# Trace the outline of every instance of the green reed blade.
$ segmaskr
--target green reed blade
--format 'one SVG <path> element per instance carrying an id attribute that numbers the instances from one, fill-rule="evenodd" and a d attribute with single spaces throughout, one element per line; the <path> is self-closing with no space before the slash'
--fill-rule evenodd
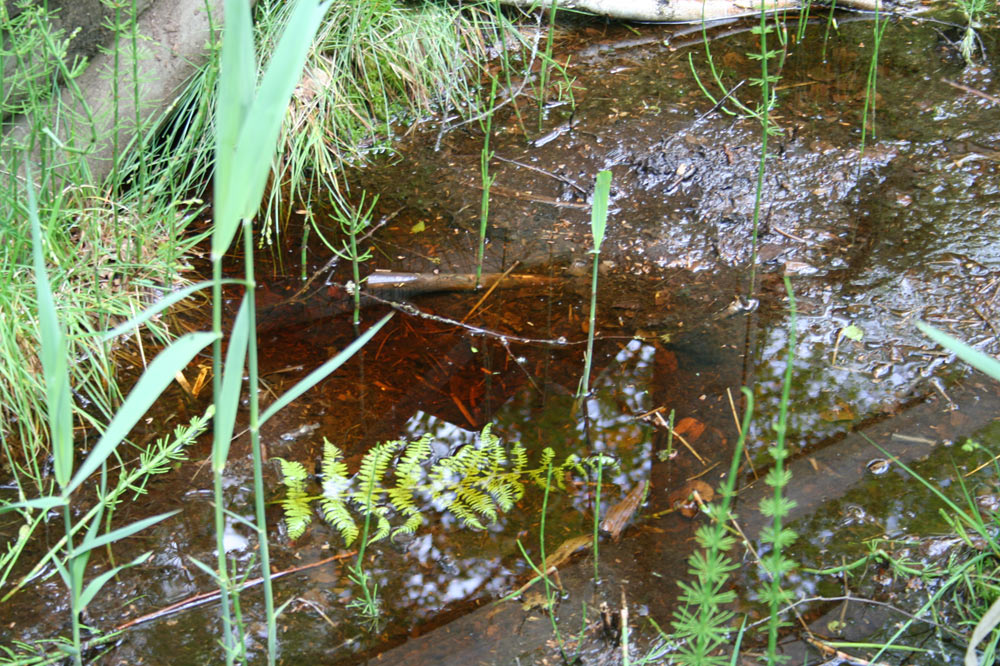
<path id="1" fill-rule="evenodd" d="M 218 429 L 212 452 L 213 468 L 222 471 L 227 459 L 238 409 L 250 332 L 249 307 L 250 302 L 246 296 L 241 305 L 234 323 L 224 365 L 223 376 L 217 408 Z"/>
<path id="2" fill-rule="evenodd" d="M 159 300 L 154 304 L 126 321 L 103 334 L 102 340 L 106 341 L 128 332 L 149 320 L 157 314 L 188 297 L 198 291 L 211 287 L 213 283 L 209 281 L 202 281 L 178 290 Z M 242 284 L 243 280 L 229 279 L 223 279 L 220 284 Z"/>
<path id="3" fill-rule="evenodd" d="M 920 331 L 942 346 L 954 353 L 961 359 L 970 365 L 988 375 L 995 380 L 1000 381 L 1000 361 L 985 354 L 923 322 L 917 322 L 916 325 Z"/>
<path id="4" fill-rule="evenodd" d="M 262 426 L 269 418 L 312 387 L 346 362 L 384 326 L 392 317 L 394 313 L 390 312 L 342 351 L 308 375 L 268 407 L 261 416 L 258 426 Z"/>
<path id="5" fill-rule="evenodd" d="M 151 362 L 110 423 L 90 454 L 67 485 L 63 489 L 63 497 L 68 496 L 107 459 L 138 421 L 174 379 L 175 375 L 189 363 L 197 353 L 217 338 L 213 333 L 190 333 L 181 337 L 163 351 Z"/>
<path id="6" fill-rule="evenodd" d="M 155 515 L 135 522 L 99 536 L 88 536 L 78 545 L 74 547 L 74 557 L 86 552 L 126 538 L 161 521 L 178 514 L 180 510 L 174 510 Z M 91 524 L 99 524 L 100 520 L 93 520 Z"/>
<path id="7" fill-rule="evenodd" d="M 149 550 L 126 564 L 116 566 L 104 572 L 96 577 L 84 588 L 77 601 L 77 609 L 82 612 L 90 602 L 109 580 L 125 569 L 131 567 L 139 565 L 147 561 L 152 554 Z"/>
<path id="8" fill-rule="evenodd" d="M 243 68 L 255 68 L 255 58 L 241 64 L 232 64 L 232 58 L 242 58 L 254 48 L 248 22 L 246 2 L 231 0 L 226 5 L 227 13 L 231 8 L 237 12 L 237 26 L 231 34 L 236 54 L 230 56 L 230 65 L 238 69 L 226 73 L 238 77 L 239 81 L 229 84 L 237 93 L 237 99 L 228 99 L 220 95 L 218 106 L 228 123 L 241 122 L 233 142 L 234 126 L 226 126 L 227 135 L 217 144 L 217 161 L 215 213 L 216 228 L 213 236 L 212 255 L 219 258 L 229 246 L 235 234 L 240 220 L 252 218 L 259 208 L 284 116 L 315 34 L 330 2 L 317 4 L 314 0 L 302 0 L 295 6 L 255 96 L 248 92 L 249 76 Z M 226 77 L 221 76 L 220 86 L 225 85 Z"/>
<path id="9" fill-rule="evenodd" d="M 597 174 L 593 199 L 591 222 L 592 234 L 595 254 L 599 253 L 605 235 L 612 174 L 608 169 Z"/>
<path id="10" fill-rule="evenodd" d="M 42 245 L 43 241 L 30 166 L 26 160 L 25 167 L 27 176 L 25 180 L 31 229 L 38 310 L 41 349 L 39 354 L 42 363 L 47 407 L 47 417 L 51 435 L 55 478 L 60 487 L 65 487 L 73 472 L 72 408 L 65 335 L 58 321 L 55 304 L 47 272 Z"/>

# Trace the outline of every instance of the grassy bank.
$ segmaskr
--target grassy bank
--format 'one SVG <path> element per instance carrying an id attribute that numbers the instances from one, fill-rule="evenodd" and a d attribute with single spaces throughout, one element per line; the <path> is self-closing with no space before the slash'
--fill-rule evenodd
<path id="1" fill-rule="evenodd" d="M 190 223 L 205 216 L 204 196 L 214 139 L 212 115 L 218 68 L 215 62 L 199 71 L 170 114 L 145 125 L 129 146 L 116 146 L 112 174 L 102 183 L 91 182 L 85 153 L 75 147 L 90 145 L 92 135 L 56 142 L 51 131 L 71 109 L 54 92 L 57 81 L 67 82 L 73 101 L 73 82 L 83 64 L 67 60 L 65 34 L 54 32 L 43 8 L 35 7 L 10 20 L 10 52 L 2 61 L 6 80 L 22 94 L 4 99 L 0 112 L 6 123 L 25 116 L 32 131 L 20 142 L 24 155 L 36 150 L 35 179 L 42 230 L 60 317 L 66 322 L 71 368 L 76 428 L 102 428 L 122 399 L 115 366 L 123 345 L 140 365 L 145 362 L 149 345 L 162 346 L 184 329 L 175 318 L 150 319 L 145 333 L 102 342 L 100 333 L 138 312 L 162 294 L 180 288 L 193 279 L 189 260 L 204 237 Z M 315 193 L 343 186 L 338 174 L 345 164 L 363 161 L 372 151 L 390 149 L 393 134 L 437 113 L 459 119 L 476 114 L 475 87 L 483 77 L 489 56 L 525 45 L 505 45 L 514 34 L 511 23 L 496 20 L 498 7 L 490 3 L 458 9 L 435 3 L 416 8 L 391 1 L 359 2 L 337 1 L 329 8 L 295 91 L 281 133 L 279 157 L 274 165 L 259 238 L 271 241 L 271 232 L 291 207 L 307 207 Z M 0 188 L 4 216 L 0 249 L 0 313 L 0 348 L 7 357 L 26 361 L 0 366 L 0 438 L 10 470 L 20 487 L 42 490 L 46 483 L 42 462 L 49 451 L 44 425 L 45 412 L 35 351 L 38 337 L 35 294 L 23 287 L 31 268 L 23 160 L 5 166 Z M 271 53 L 294 3 L 260 2 L 256 10 L 255 37 L 264 54 Z M 141 38 L 125 7 L 120 16 L 122 45 Z M 123 50 L 116 67 L 132 67 Z M 137 91 L 121 89 L 116 93 L 127 98 Z M 135 120 L 120 118 L 122 126 Z"/>
<path id="2" fill-rule="evenodd" d="M 245 660 L 238 584 L 250 571 L 231 570 L 223 543 L 226 520 L 223 479 L 245 372 L 252 387 L 257 384 L 252 261 L 245 261 L 243 305 L 231 331 L 221 329 L 222 262 L 238 235 L 248 258 L 291 203 L 305 205 L 314 187 L 338 187 L 341 167 L 386 144 L 397 129 L 437 111 L 470 118 L 478 107 L 470 92 L 483 74 L 488 50 L 510 27 L 491 4 L 462 11 L 430 5 L 418 10 L 391 2 L 306 3 L 260 3 L 255 30 L 243 2 L 229 2 L 222 54 L 195 77 L 177 106 L 181 111 L 143 127 L 130 146 L 114 146 L 112 175 L 102 183 L 91 182 L 84 147 L 94 142 L 93 135 L 57 140 L 51 129 L 71 105 L 53 92 L 58 81 L 68 83 L 73 103 L 83 99 L 73 84 L 80 64 L 67 62 L 63 35 L 53 33 L 42 8 L 23 13 L 11 25 L 11 53 L 3 70 L 16 72 L 23 97 L 1 110 L 5 118 L 24 113 L 31 127 L 0 182 L 0 195 L 10 213 L 3 228 L 0 346 L 9 358 L 25 359 L 0 370 L 0 441 L 8 475 L 19 490 L 0 511 L 16 511 L 23 522 L 17 538 L 0 557 L 0 584 L 6 600 L 44 571 L 58 572 L 65 586 L 72 636 L 42 660 L 69 657 L 79 665 L 97 653 L 103 636 L 84 642 L 83 611 L 111 577 L 148 559 L 149 552 L 85 581 L 89 554 L 172 516 L 161 513 L 111 530 L 111 515 L 124 492 L 142 492 L 148 476 L 169 470 L 214 415 L 212 460 L 218 563 L 194 563 L 216 580 L 222 600 L 223 643 L 227 663 Z M 211 344 L 213 406 L 130 461 L 121 449 L 132 429 L 193 357 Z M 342 364 L 386 322 L 386 318 L 260 413 L 253 388 L 249 399 L 259 566 L 269 572 L 259 428 L 275 412 Z M 211 286 L 211 333 L 191 333 L 164 309 L 167 303 Z M 64 532 L 27 574 L 12 580 L 23 548 L 50 511 L 61 513 Z M 209 239 L 212 282 L 187 285 L 195 277 L 188 261 Z M 265 576 L 268 662 L 275 663 L 276 612 Z M 117 386 L 118 367 L 124 357 L 141 375 L 128 395 Z M 102 473 L 97 504 L 79 497 L 97 471 Z M 123 40 L 141 40 L 131 16 L 119 14 Z M 214 186 L 211 224 L 200 223 L 209 214 L 201 200 L 211 174 Z M 270 192 L 269 213 L 252 228 L 265 191 Z M 8 654 L 17 663 L 34 663 L 32 645 L 24 655 Z M 256 48 L 270 57 L 257 70 Z M 107 470 L 115 463 L 117 480 L 108 485 Z M 130 66 L 115 53 L 114 68 Z M 90 442 L 84 457 L 77 450 L 82 440 Z M 231 337 L 224 360 L 220 340 Z M 139 95 L 139 90 L 116 90 L 116 95 Z"/>

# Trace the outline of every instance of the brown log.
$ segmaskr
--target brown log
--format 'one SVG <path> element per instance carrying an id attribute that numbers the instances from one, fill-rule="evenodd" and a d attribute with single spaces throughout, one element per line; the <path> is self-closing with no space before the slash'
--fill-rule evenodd
<path id="1" fill-rule="evenodd" d="M 757 15 L 761 12 L 761 4 L 752 0 L 558 0 L 557 8 L 591 13 L 624 20 L 648 22 L 696 22 Z M 792 11 L 802 9 L 802 3 L 795 0 L 767 0 L 764 7 L 766 12 Z M 880 0 L 840 0 L 837 6 L 872 11 L 882 8 Z M 503 3 L 522 8 L 539 7 L 538 0 L 502 0 Z M 540 7 L 549 8 L 553 4 L 553 0 L 542 0 Z"/>

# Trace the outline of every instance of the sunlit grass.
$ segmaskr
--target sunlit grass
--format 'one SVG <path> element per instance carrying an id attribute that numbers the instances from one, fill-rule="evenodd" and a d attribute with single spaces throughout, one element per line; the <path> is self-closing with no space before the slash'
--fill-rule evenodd
<path id="1" fill-rule="evenodd" d="M 296 201 L 308 202 L 317 190 L 338 184 L 343 164 L 366 162 L 372 154 L 391 149 L 395 134 L 436 114 L 472 117 L 480 107 L 477 89 L 492 49 L 515 38 L 513 25 L 489 3 L 467 3 L 460 13 L 440 4 L 425 3 L 418 7 L 389 0 L 362 3 L 336 0 L 309 56 L 301 82 L 295 89 L 291 111 L 282 131 L 282 157 L 275 165 L 274 181 L 278 186 L 271 189 L 269 212 L 273 221 L 282 220 L 282 211 Z M 271 3 L 260 12 L 259 25 L 265 52 L 277 26 L 282 24 L 288 11 L 286 3 Z"/>

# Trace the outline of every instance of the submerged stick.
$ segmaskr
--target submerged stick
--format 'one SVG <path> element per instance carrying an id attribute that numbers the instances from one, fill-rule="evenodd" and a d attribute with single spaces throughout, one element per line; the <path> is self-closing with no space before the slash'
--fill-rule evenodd
<path id="1" fill-rule="evenodd" d="M 353 287 L 347 287 L 337 284 L 328 284 L 303 295 L 300 289 L 290 297 L 284 298 L 273 289 L 262 289 L 257 301 L 258 315 L 258 332 L 265 332 L 327 318 L 350 310 L 353 306 Z M 391 299 L 438 292 L 477 292 L 475 273 L 416 273 L 385 271 L 375 271 L 363 282 L 361 299 L 378 302 L 386 298 Z M 563 278 L 518 274 L 488 273 L 480 277 L 480 284 L 487 289 L 499 288 L 538 287 L 564 281 Z"/>

